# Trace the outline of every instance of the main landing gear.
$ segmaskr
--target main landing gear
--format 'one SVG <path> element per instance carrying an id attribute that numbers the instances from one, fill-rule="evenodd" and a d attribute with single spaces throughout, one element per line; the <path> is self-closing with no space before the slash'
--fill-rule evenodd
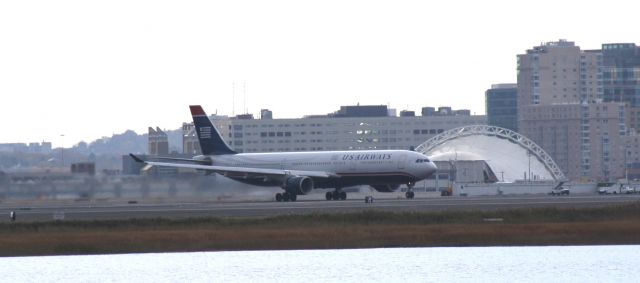
<path id="1" fill-rule="evenodd" d="M 282 193 L 277 193 L 275 196 L 276 201 L 279 202 L 285 201 L 283 202 L 291 201 L 293 202 L 297 200 L 297 195 L 286 192 Z"/>
<path id="2" fill-rule="evenodd" d="M 415 196 L 414 192 L 412 190 L 415 185 L 415 183 L 414 182 L 410 182 L 406 184 L 408 189 L 406 193 L 405 192 L 405 197 L 408 199 L 413 199 Z"/>
<path id="3" fill-rule="evenodd" d="M 325 196 L 326 198 L 326 200 L 346 200 L 347 196 L 346 192 L 336 190 L 332 192 L 327 192 Z"/>

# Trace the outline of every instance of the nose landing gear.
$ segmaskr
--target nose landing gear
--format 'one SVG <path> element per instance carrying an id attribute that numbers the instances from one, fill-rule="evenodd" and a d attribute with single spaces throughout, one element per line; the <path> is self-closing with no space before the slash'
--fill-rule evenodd
<path id="1" fill-rule="evenodd" d="M 413 199 L 415 196 L 414 192 L 412 190 L 415 185 L 415 183 L 414 182 L 410 182 L 406 184 L 408 189 L 406 193 L 405 192 L 405 197 L 408 199 Z"/>

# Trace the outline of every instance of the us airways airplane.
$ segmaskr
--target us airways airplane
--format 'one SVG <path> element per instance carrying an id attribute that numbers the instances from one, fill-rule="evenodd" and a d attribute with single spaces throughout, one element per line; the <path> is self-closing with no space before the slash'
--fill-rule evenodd
<path id="1" fill-rule="evenodd" d="M 295 201 L 298 195 L 305 195 L 315 188 L 333 188 L 334 190 L 326 193 L 326 200 L 345 200 L 348 196 L 341 188 L 359 185 L 368 185 L 380 192 L 392 192 L 397 190 L 401 184 L 406 184 L 409 189 L 405 194 L 407 198 L 415 197 L 412 189 L 416 182 L 432 175 L 436 170 L 436 165 L 421 153 L 405 150 L 328 151 L 310 152 L 246 153 L 236 153 L 223 140 L 201 106 L 197 105 L 190 108 L 197 135 L 203 155 L 196 156 L 191 159 L 160 158 L 155 161 L 143 160 L 131 153 L 131 157 L 138 162 L 142 162 L 150 166 L 165 166 L 203 170 L 209 173 L 217 173 L 240 182 L 260 186 L 280 186 L 285 192 L 275 194 L 275 201 Z"/>

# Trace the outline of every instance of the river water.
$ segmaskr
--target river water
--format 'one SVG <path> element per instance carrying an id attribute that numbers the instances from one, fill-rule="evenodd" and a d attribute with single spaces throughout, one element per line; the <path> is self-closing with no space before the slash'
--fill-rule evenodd
<path id="1" fill-rule="evenodd" d="M 640 245 L 619 246 L 555 246 L 533 247 L 462 247 L 440 248 L 398 248 L 331 250 L 257 251 L 171 253 L 70 256 L 16 257 L 0 258 L 0 282 L 235 282 L 553 282 L 640 282 Z"/>

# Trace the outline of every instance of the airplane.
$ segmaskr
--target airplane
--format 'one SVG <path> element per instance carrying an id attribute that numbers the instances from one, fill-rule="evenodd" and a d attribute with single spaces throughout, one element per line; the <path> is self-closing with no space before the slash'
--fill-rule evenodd
<path id="1" fill-rule="evenodd" d="M 209 174 L 216 173 L 243 183 L 259 186 L 280 186 L 285 192 L 275 194 L 275 201 L 296 201 L 298 195 L 306 195 L 314 189 L 334 188 L 325 194 L 326 200 L 345 200 L 348 196 L 341 188 L 367 184 L 379 192 L 393 192 L 398 190 L 401 184 L 406 184 L 408 189 L 404 196 L 411 200 L 415 195 L 412 189 L 416 182 L 425 179 L 434 173 L 438 167 L 422 153 L 408 150 L 374 150 L 295 152 L 253 153 L 237 153 L 226 144 L 200 105 L 191 105 L 190 109 L 202 153 L 190 159 L 170 158 L 157 158 L 168 162 L 143 160 L 135 155 L 129 154 L 135 161 L 145 163 L 145 169 L 155 166 L 164 166 L 202 170 Z"/>

